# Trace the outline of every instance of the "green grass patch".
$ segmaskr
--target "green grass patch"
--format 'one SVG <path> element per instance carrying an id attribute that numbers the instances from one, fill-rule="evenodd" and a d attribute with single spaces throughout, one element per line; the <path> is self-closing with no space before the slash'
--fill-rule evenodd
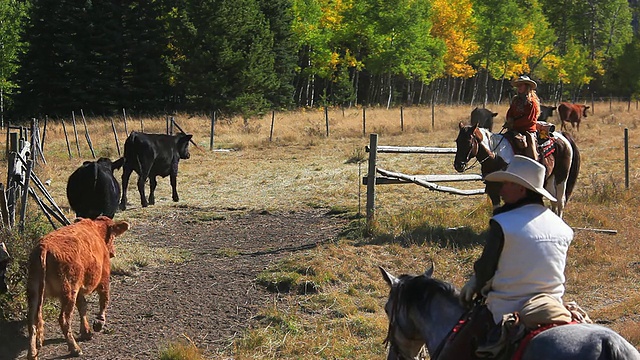
<path id="1" fill-rule="evenodd" d="M 156 266 L 163 263 L 181 263 L 189 259 L 192 256 L 188 251 L 170 248 L 164 248 L 150 247 L 142 243 L 136 241 L 134 242 L 124 242 L 116 243 L 116 256 L 111 261 L 111 270 L 113 274 L 124 275 L 133 275 L 138 269 L 149 266 Z"/>

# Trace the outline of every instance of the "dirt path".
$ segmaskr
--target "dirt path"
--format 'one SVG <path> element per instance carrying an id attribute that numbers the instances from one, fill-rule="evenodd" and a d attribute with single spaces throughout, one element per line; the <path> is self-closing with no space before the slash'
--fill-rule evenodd
<path id="1" fill-rule="evenodd" d="M 229 211 L 224 220 L 194 221 L 194 208 L 172 207 L 170 212 L 158 217 L 138 221 L 130 231 L 141 241 L 153 247 L 171 247 L 185 250 L 192 254 L 191 259 L 181 264 L 167 264 L 157 267 L 146 267 L 134 276 L 112 275 L 112 301 L 108 310 L 106 331 L 95 335 L 92 341 L 80 343 L 86 359 L 157 359 L 160 351 L 168 343 L 188 338 L 204 351 L 206 358 L 232 358 L 231 342 L 249 327 L 253 317 L 275 296 L 254 283 L 256 276 L 270 264 L 288 255 L 334 239 L 344 224 L 344 220 L 326 216 L 321 209 L 287 213 L 240 213 Z M 0 359 L 25 358 L 28 345 L 27 330 L 24 323 L 13 323 L 0 330 Z M 45 343 L 41 351 L 42 359 L 63 359 L 68 353 L 56 320 L 50 320 L 46 322 Z M 89 309 L 92 315 L 98 310 L 95 298 Z M 73 332 L 78 333 L 77 320 Z"/>

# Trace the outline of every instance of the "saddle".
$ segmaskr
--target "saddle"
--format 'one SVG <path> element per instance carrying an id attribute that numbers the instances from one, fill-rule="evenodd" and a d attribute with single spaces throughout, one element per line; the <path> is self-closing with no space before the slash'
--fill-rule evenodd
<path id="1" fill-rule="evenodd" d="M 545 125 L 542 130 L 538 130 L 536 138 L 537 142 L 537 148 L 538 160 L 546 169 L 546 173 L 549 174 L 555 165 L 555 157 L 553 155 L 555 151 L 555 143 L 557 140 L 549 130 L 550 129 L 555 129 Z M 526 152 L 527 146 L 527 137 L 517 132 L 509 131 L 503 135 L 509 142 L 514 152 L 514 154 L 528 156 Z"/>
<path id="2" fill-rule="evenodd" d="M 436 360 L 471 360 L 484 359 L 507 360 L 520 360 L 529 342 L 537 335 L 550 328 L 567 324 L 584 323 L 592 323 L 586 312 L 574 302 L 562 304 L 548 295 L 542 294 L 531 298 L 523 307 L 522 311 L 505 315 L 501 324 L 495 325 L 491 313 L 485 305 L 478 303 L 462 317 L 434 354 L 432 358 Z M 497 335 L 499 339 L 490 339 L 493 335 Z"/>

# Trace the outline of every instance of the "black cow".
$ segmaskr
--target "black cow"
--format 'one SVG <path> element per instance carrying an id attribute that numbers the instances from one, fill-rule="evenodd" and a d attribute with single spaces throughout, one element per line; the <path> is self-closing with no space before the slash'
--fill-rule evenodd
<path id="1" fill-rule="evenodd" d="M 113 164 L 109 158 L 100 158 L 96 161 L 85 161 L 82 166 L 77 169 L 70 175 L 67 185 L 67 198 L 71 207 L 76 213 L 77 217 L 96 219 L 99 215 L 104 215 L 110 218 L 113 218 L 117 209 L 120 196 L 120 186 L 113 174 L 113 170 L 122 166 L 122 160 L 120 159 Z"/>
<path id="2" fill-rule="evenodd" d="M 484 108 L 480 108 L 476 107 L 471 113 L 471 126 L 477 126 L 488 129 L 490 131 L 492 131 L 493 125 L 493 119 L 499 114 L 490 111 L 490 110 Z"/>
<path id="3" fill-rule="evenodd" d="M 6 282 L 6 271 L 10 261 L 11 261 L 11 258 L 4 243 L 5 242 L 0 242 L 0 294 L 7 293 L 8 289 Z"/>
<path id="4" fill-rule="evenodd" d="M 177 184 L 178 164 L 180 159 L 189 159 L 190 155 L 188 148 L 192 136 L 181 133 L 177 135 L 151 134 L 136 132 L 131 132 L 124 145 L 124 159 L 122 179 L 122 196 L 120 204 L 120 210 L 126 210 L 128 183 L 133 170 L 139 175 L 137 184 L 141 199 L 142 208 L 155 204 L 154 192 L 157 185 L 156 176 L 165 177 L 169 175 L 172 188 L 172 198 L 175 202 L 179 201 L 176 185 Z M 150 184 L 150 190 L 148 201 L 145 196 L 144 187 L 148 177 Z"/>
<path id="5" fill-rule="evenodd" d="M 540 112 L 539 116 L 537 120 L 540 121 L 547 121 L 549 118 L 553 116 L 553 111 L 557 109 L 557 107 L 555 106 L 548 106 L 540 105 Z"/>

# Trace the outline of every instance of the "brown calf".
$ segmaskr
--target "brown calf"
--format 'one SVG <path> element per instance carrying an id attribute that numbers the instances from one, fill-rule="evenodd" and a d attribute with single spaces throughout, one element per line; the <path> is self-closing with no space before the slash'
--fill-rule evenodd
<path id="1" fill-rule="evenodd" d="M 99 297 L 100 310 L 93 324 L 94 331 L 100 331 L 106 320 L 105 313 L 109 300 L 110 258 L 114 256 L 114 238 L 128 230 L 129 224 L 125 222 L 115 222 L 106 216 L 100 216 L 95 220 L 83 219 L 73 224 L 54 231 L 42 237 L 31 253 L 27 287 L 29 332 L 30 346 L 28 352 L 28 359 L 37 359 L 38 351 L 44 340 L 42 308 L 45 297 L 54 297 L 60 300 L 61 309 L 59 324 L 68 344 L 68 348 L 72 356 L 78 356 L 83 353 L 75 340 L 70 327 L 70 320 L 75 304 L 80 316 L 80 338 L 84 340 L 92 338 L 86 315 L 87 307 L 85 296 L 97 290 Z"/>
<path id="2" fill-rule="evenodd" d="M 587 117 L 587 110 L 591 107 L 584 105 L 563 102 L 559 104 L 558 109 L 557 108 L 561 121 L 561 129 L 563 132 L 566 128 L 566 122 L 571 123 L 572 127 L 576 126 L 576 130 L 579 131 L 579 127 L 582 117 Z"/>

